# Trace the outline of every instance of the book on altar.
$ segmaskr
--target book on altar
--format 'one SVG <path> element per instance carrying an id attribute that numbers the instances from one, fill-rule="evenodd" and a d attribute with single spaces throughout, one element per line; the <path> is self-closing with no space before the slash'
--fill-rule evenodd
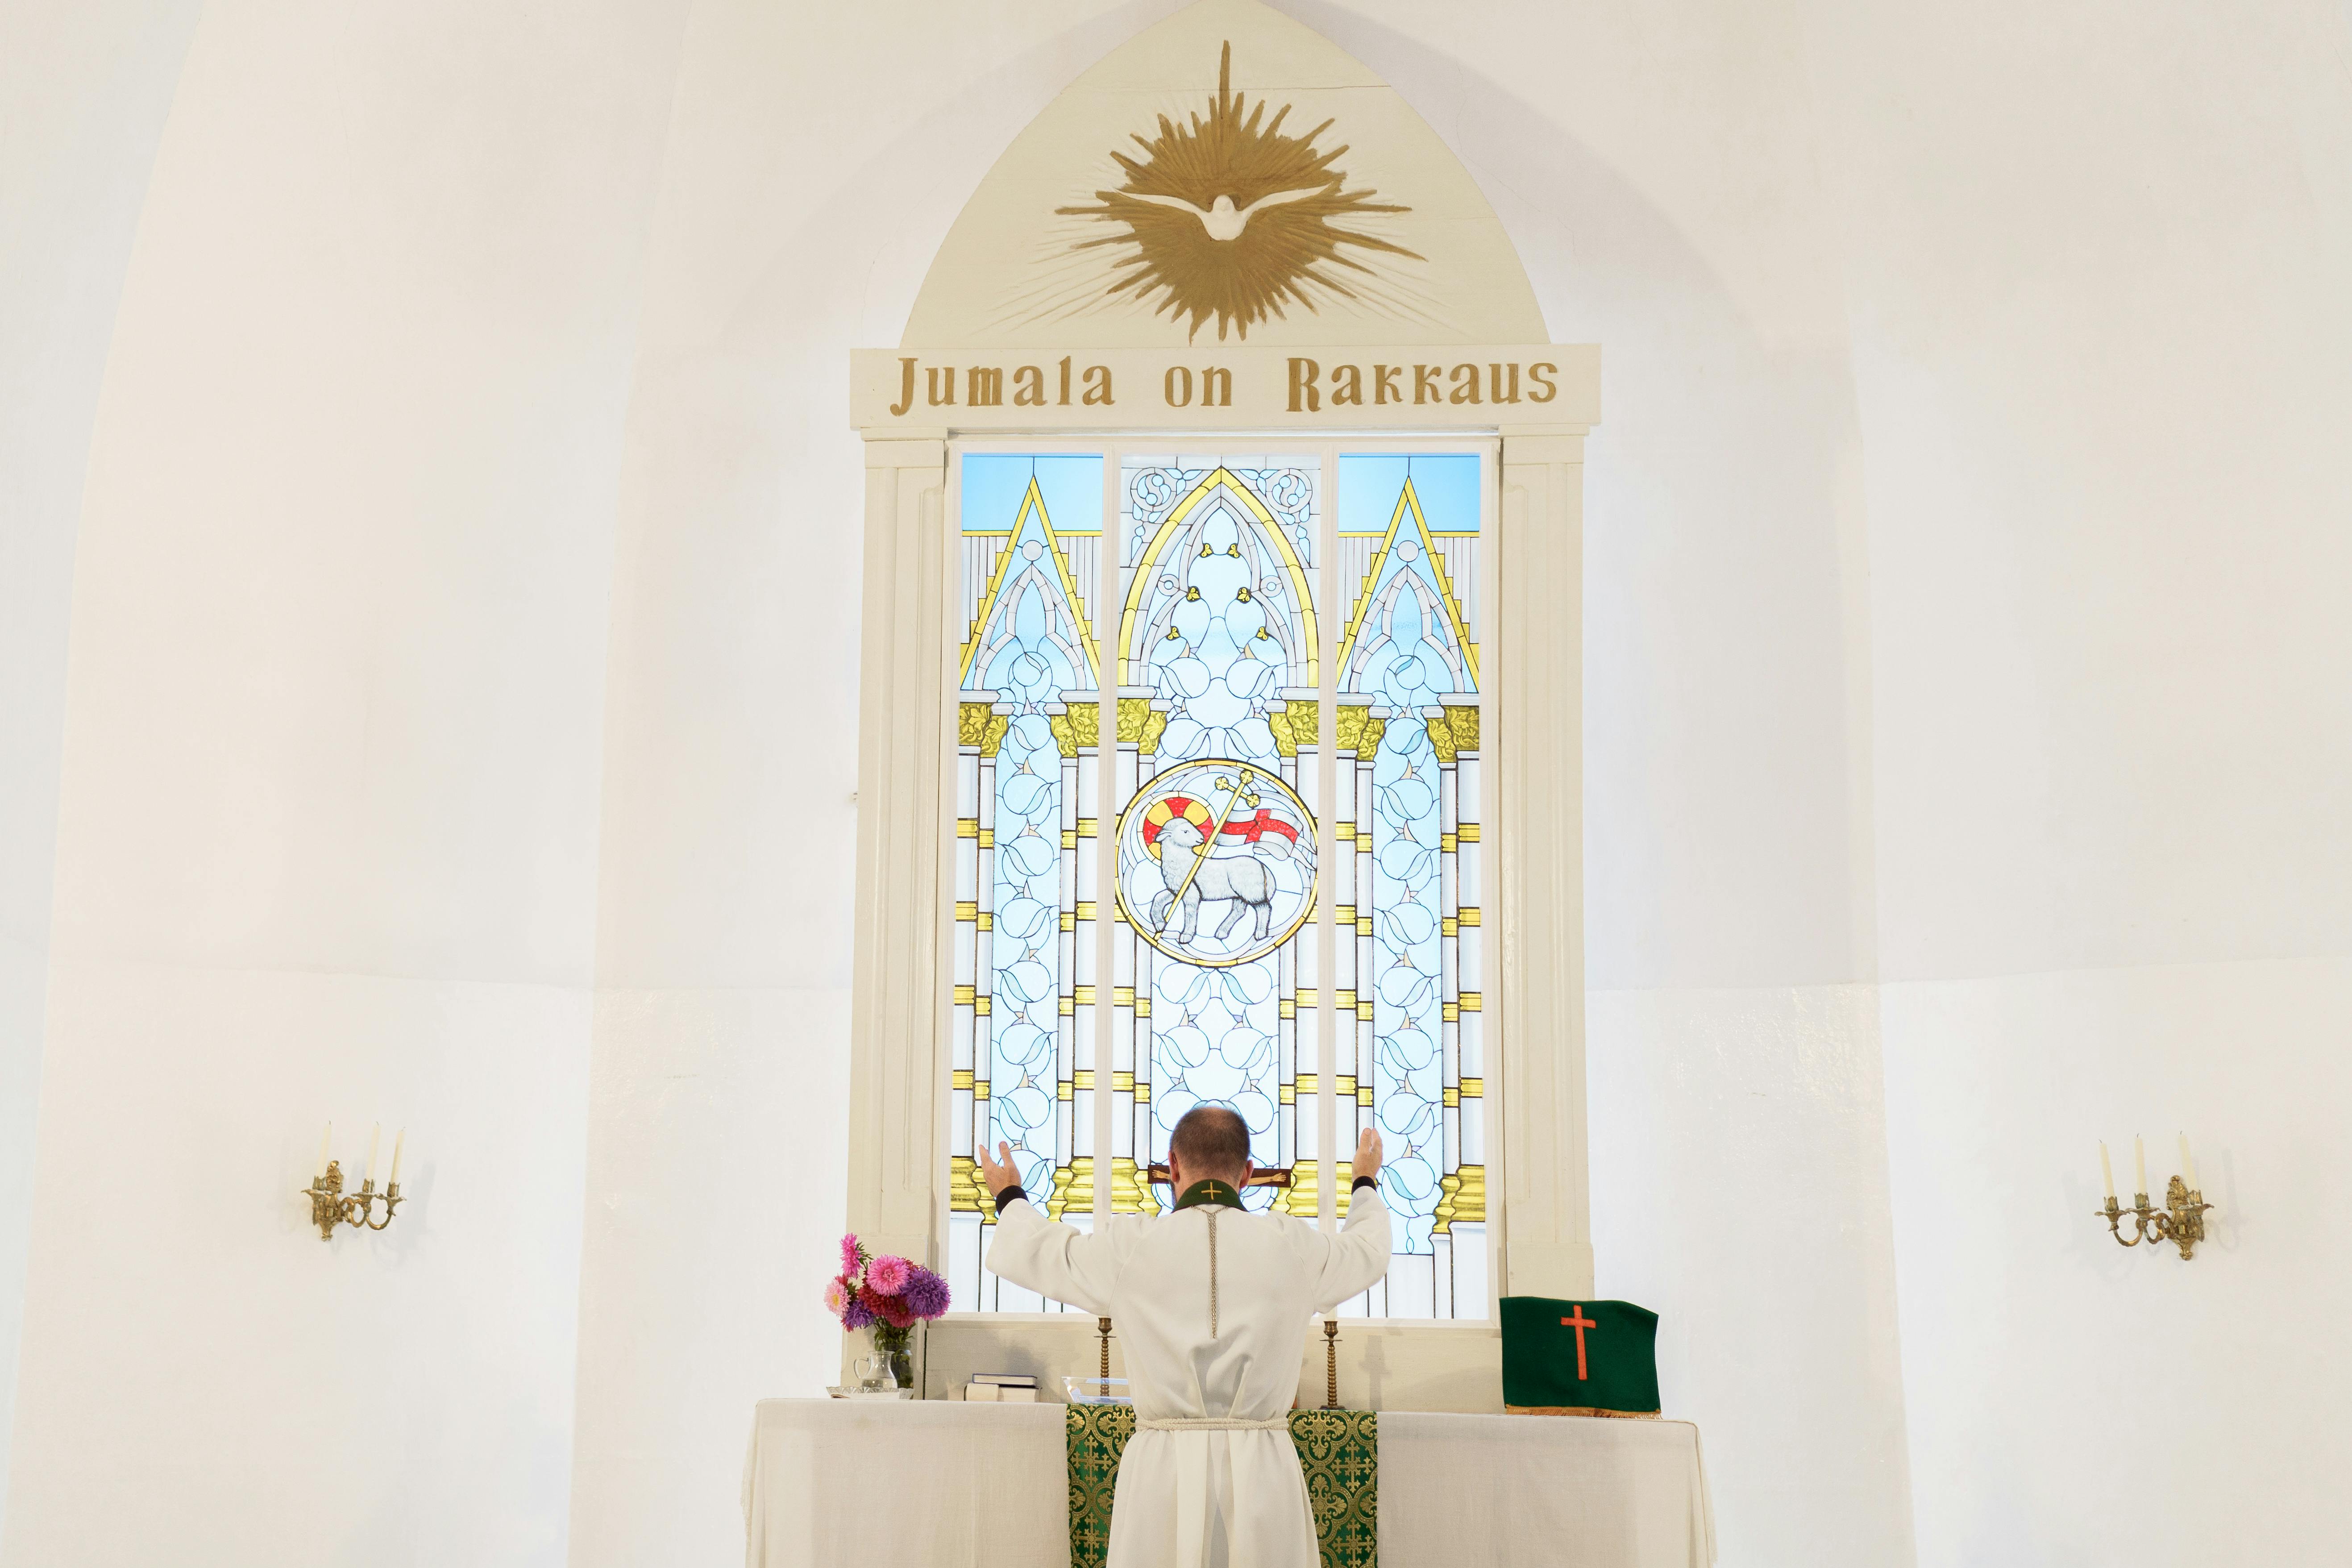
<path id="1" fill-rule="evenodd" d="M 1517 1414 L 1612 1416 L 1656 1416 L 1662 1412 L 1655 1363 L 1656 1313 L 1625 1301 L 1575 1301 L 1536 1297 L 1504 1297 L 1501 1300 L 1503 1384 L 1506 1410 Z"/>
<path id="2" fill-rule="evenodd" d="M 965 1385 L 964 1395 L 967 1402 L 1021 1403 L 1036 1403 L 1040 1394 L 1033 1380 L 1023 1384 L 1007 1384 L 982 1382 L 976 1378 Z"/>

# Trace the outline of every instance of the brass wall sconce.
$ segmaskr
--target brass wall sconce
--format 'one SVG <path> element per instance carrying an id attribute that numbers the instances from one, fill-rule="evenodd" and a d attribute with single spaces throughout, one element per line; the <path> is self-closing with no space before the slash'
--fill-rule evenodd
<path id="1" fill-rule="evenodd" d="M 312 1184 L 303 1192 L 311 1199 L 311 1223 L 318 1226 L 322 1240 L 331 1239 L 338 1223 L 381 1232 L 390 1225 L 401 1200 L 398 1178 L 404 1144 L 404 1128 L 396 1137 L 394 1154 L 386 1190 L 380 1194 L 375 1191 L 374 1174 L 381 1131 L 380 1123 L 373 1131 L 367 1169 L 358 1194 L 343 1196 L 343 1178 L 339 1163 L 329 1158 L 328 1150 L 332 1130 L 331 1121 L 322 1136 L 317 1169 Z M 386 1212 L 380 1221 L 373 1217 L 373 1206 L 381 1200 Z"/>
<path id="2" fill-rule="evenodd" d="M 2176 1244 L 2182 1260 L 2191 1258 L 2195 1244 L 2207 1238 L 2204 1215 L 2214 1206 L 2203 1202 L 2196 1168 L 2184 1133 L 2179 1136 L 2179 1148 L 2186 1181 L 2178 1173 L 2168 1180 L 2164 1208 L 2158 1210 L 2148 1202 L 2143 1141 L 2135 1135 L 2137 1190 L 2133 1207 L 2119 1206 L 2105 1144 L 2100 1143 L 2100 1156 L 2106 1195 L 2103 1209 L 2094 1212 L 2105 1217 L 2115 1240 L 2126 1247 L 2168 1240 Z M 2121 1219 L 2128 1215 L 2135 1219 L 2135 1235 L 2128 1239 L 2121 1235 Z"/>

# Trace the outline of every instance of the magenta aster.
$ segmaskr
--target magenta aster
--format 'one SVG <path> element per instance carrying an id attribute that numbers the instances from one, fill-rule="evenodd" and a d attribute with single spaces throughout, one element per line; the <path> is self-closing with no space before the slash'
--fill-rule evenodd
<path id="1" fill-rule="evenodd" d="M 855 1233 L 843 1236 L 841 1242 L 841 1274 L 845 1277 L 855 1277 L 865 1259 L 864 1251 Z"/>
<path id="2" fill-rule="evenodd" d="M 871 1259 L 863 1282 L 867 1289 L 887 1295 L 898 1295 L 904 1289 L 912 1266 L 905 1258 L 887 1255 Z"/>

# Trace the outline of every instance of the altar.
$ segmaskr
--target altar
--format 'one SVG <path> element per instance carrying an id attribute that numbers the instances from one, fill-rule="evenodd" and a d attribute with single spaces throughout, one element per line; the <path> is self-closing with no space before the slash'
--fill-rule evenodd
<path id="1" fill-rule="evenodd" d="M 748 1568 L 786 1568 L 837 1561 L 920 1563 L 943 1568 L 1066 1568 L 1071 1555 L 1064 1405 L 774 1399 L 757 1405 L 743 1481 Z M 1381 1412 L 1379 1422 L 1378 1559 L 1381 1568 L 1574 1563 L 1580 1568 L 1711 1568 L 1715 1531 L 1696 1426 L 1674 1421 Z"/>

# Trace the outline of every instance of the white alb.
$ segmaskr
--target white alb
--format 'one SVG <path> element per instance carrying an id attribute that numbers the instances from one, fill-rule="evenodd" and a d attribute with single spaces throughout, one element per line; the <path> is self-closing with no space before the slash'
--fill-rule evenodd
<path id="1" fill-rule="evenodd" d="M 1310 1318 L 1361 1293 L 1386 1273 L 1391 1220 L 1374 1186 L 1355 1190 L 1345 1226 L 1333 1235 L 1290 1216 L 1202 1204 L 1160 1217 L 1114 1216 L 1096 1234 L 1050 1221 L 1024 1200 L 1003 1209 L 987 1264 L 1000 1277 L 1092 1314 L 1110 1316 L 1121 1341 L 1139 1425 L 1118 1468 L 1106 1568 L 1316 1568 L 1318 1559 L 1310 1506 L 1286 1416 L 1297 1393 Z"/>

